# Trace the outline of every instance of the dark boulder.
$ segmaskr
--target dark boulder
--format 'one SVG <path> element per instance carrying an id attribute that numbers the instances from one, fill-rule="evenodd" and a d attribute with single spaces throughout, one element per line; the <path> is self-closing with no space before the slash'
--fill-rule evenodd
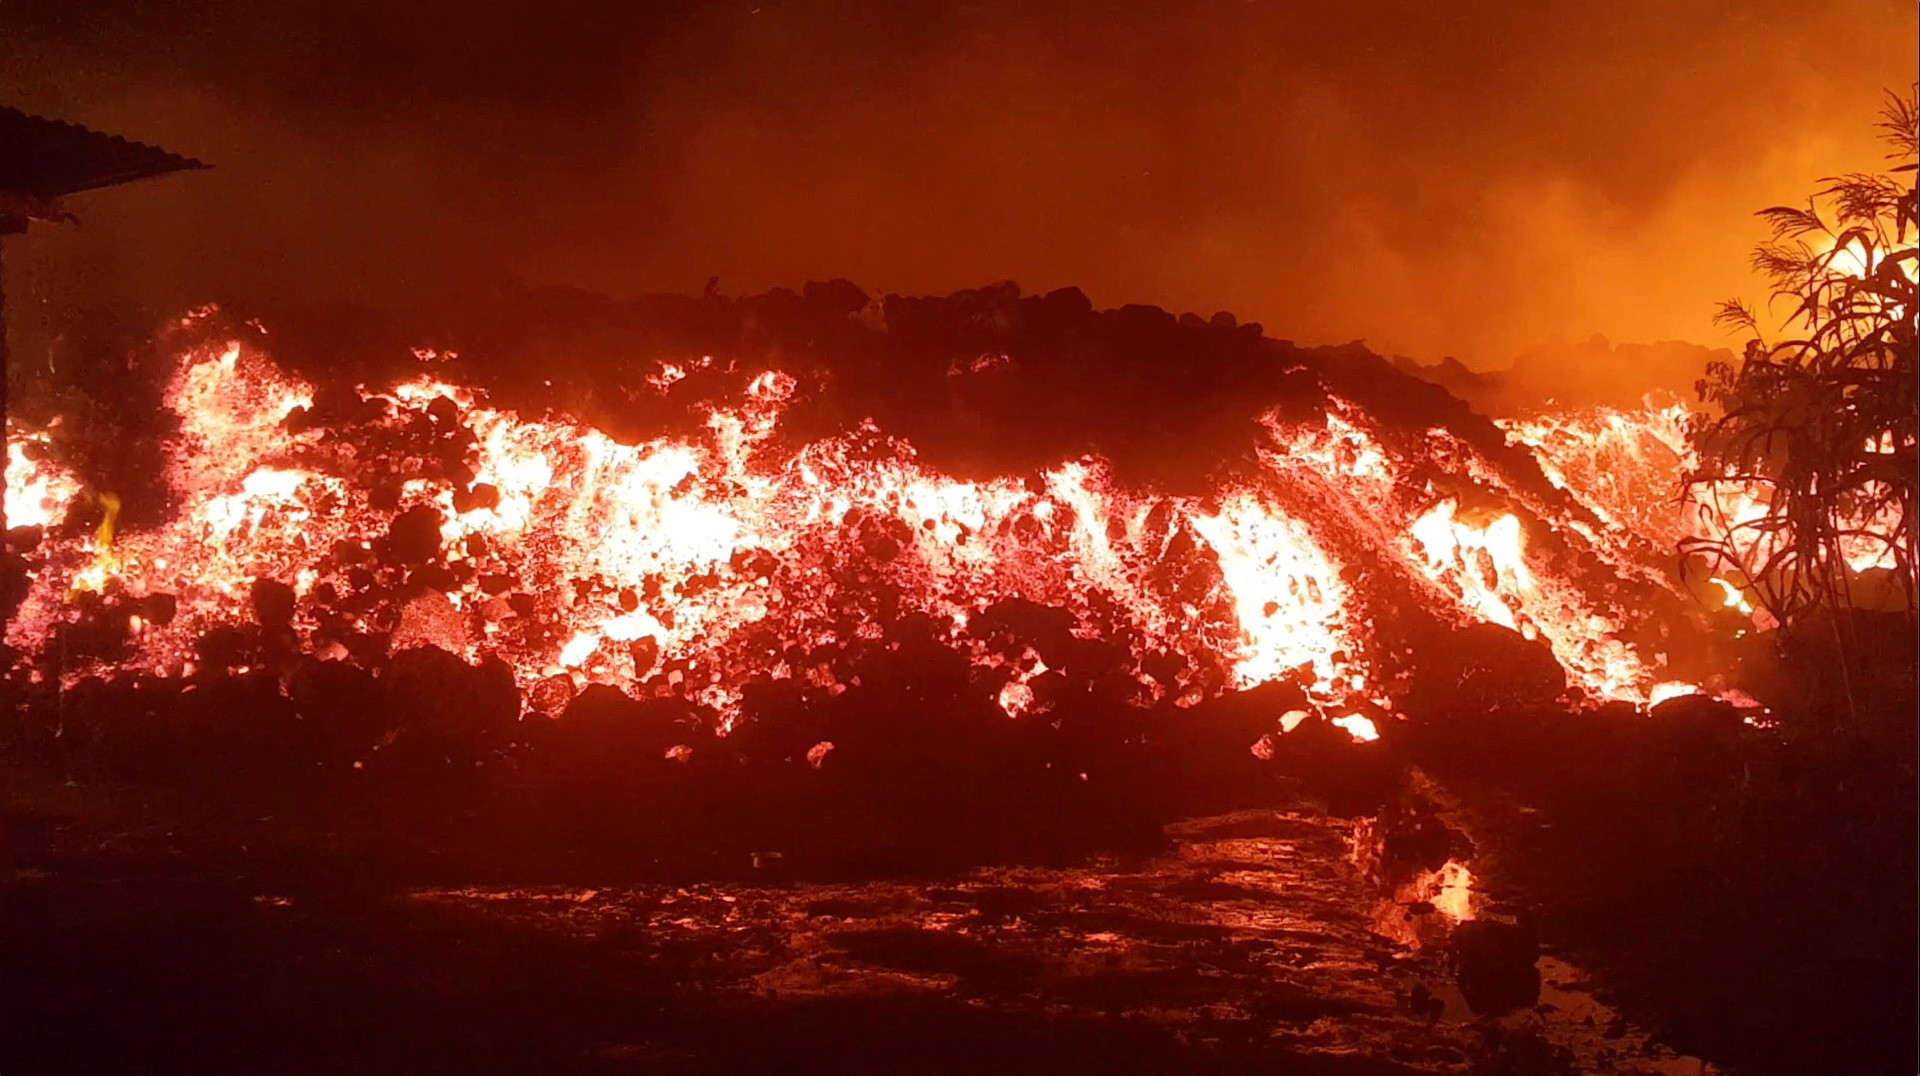
<path id="1" fill-rule="evenodd" d="M 177 614 L 178 606 L 177 597 L 169 593 L 153 593 L 146 596 L 140 603 L 140 613 L 150 622 L 158 626 L 166 626 L 171 624 Z"/>
<path id="2" fill-rule="evenodd" d="M 1738 740 L 1744 727 L 1743 719 L 1732 705 L 1722 700 L 1699 694 L 1687 694 L 1665 700 L 1649 709 L 1648 721 L 1667 732 L 1673 738 L 1698 747 L 1724 747 Z"/>
<path id="3" fill-rule="evenodd" d="M 1427 722 L 1442 721 L 1455 716 L 1471 721 L 1486 713 L 1522 713 L 1559 708 L 1558 700 L 1567 689 L 1566 673 L 1544 641 L 1526 639 L 1519 632 L 1494 624 L 1481 623 L 1425 641 L 1408 686 L 1405 705 L 1410 717 Z"/>
<path id="4" fill-rule="evenodd" d="M 348 661 L 325 661 L 309 658 L 302 661 L 289 676 L 286 689 L 296 718 L 300 723 L 309 756 L 327 765 L 345 766 L 364 759 L 390 727 L 393 714 L 383 703 L 379 682 L 361 666 Z"/>
<path id="5" fill-rule="evenodd" d="M 250 591 L 251 604 L 256 623 L 265 628 L 284 628 L 292 621 L 297 605 L 296 594 L 292 587 L 273 579 L 258 578 L 253 581 Z"/>
<path id="6" fill-rule="evenodd" d="M 443 520 L 439 511 L 427 505 L 417 505 L 397 515 L 390 524 L 387 533 L 379 544 L 379 552 L 382 560 L 389 564 L 401 566 L 417 566 L 435 558 L 440 552 Z"/>
<path id="7" fill-rule="evenodd" d="M 665 766 L 668 749 L 687 742 L 697 734 L 690 708 L 678 700 L 639 701 L 610 685 L 594 683 L 579 691 L 548 730 L 544 746 L 556 767 L 566 773 L 604 777 L 641 776 Z"/>
<path id="8" fill-rule="evenodd" d="M 802 299 L 810 306 L 832 314 L 843 316 L 854 314 L 867 307 L 870 302 L 869 296 L 857 286 L 845 279 L 837 278 L 826 282 L 808 282 L 803 286 Z"/>
<path id="9" fill-rule="evenodd" d="M 1538 999 L 1542 981 L 1536 965 L 1541 952 L 1533 931 L 1526 926 L 1490 920 L 1475 920 L 1460 924 L 1453 938 L 1453 968 L 1457 982 L 1469 1006 L 1477 1015 L 1496 1016 L 1533 1006 Z"/>
<path id="10" fill-rule="evenodd" d="M 210 629 L 195 640 L 194 646 L 196 655 L 204 669 L 225 670 L 245 663 L 256 648 L 254 634 L 235 627 L 220 625 Z"/>
<path id="11" fill-rule="evenodd" d="M 497 673 L 471 665 L 438 647 L 424 646 L 399 652 L 390 659 L 380 678 L 397 727 L 394 745 L 396 755 L 407 764 L 474 764 L 502 746 L 519 714 L 519 696 L 509 676 L 503 684 Z"/>
<path id="12" fill-rule="evenodd" d="M 483 482 L 455 490 L 453 496 L 453 505 L 456 511 L 462 513 L 476 510 L 497 508 L 500 503 L 500 493 L 497 487 L 490 483 Z"/>

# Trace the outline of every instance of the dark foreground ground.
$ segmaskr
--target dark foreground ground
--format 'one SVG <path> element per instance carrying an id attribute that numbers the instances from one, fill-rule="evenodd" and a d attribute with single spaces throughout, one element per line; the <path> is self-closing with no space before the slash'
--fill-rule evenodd
<path id="1" fill-rule="evenodd" d="M 1705 699 L 1581 712 L 1493 704 L 1439 709 L 1366 745 L 1312 722 L 1283 738 L 1269 763 L 1237 750 L 1130 747 L 1067 767 L 964 766 L 969 756 L 829 754 L 825 767 L 692 762 L 568 767 L 537 752 L 477 766 L 333 768 L 235 736 L 167 739 L 146 768 L 27 736 L 0 757 L 0 1072 L 1032 1072 L 1561 1073 L 1702 1072 L 1704 1067 L 1751 1076 L 1911 1074 L 1916 1068 L 1915 755 L 1910 676 L 1844 717 L 1808 707 L 1756 725 Z M 1511 952 L 1543 986 L 1494 1019 L 1468 982 L 1511 983 Z M 1475 924 L 1460 929 L 1448 914 L 1467 894 L 1418 888 L 1451 857 L 1472 870 Z M 1492 965 L 1468 959 L 1468 937 L 1493 938 Z"/>
<path id="2" fill-rule="evenodd" d="M 1098 841 L 1108 852 L 1060 852 L 1024 866 L 900 868 L 879 879 L 738 850 L 699 863 L 656 851 L 698 842 L 704 818 L 607 816 L 595 827 L 528 818 L 526 802 L 338 791 L 321 801 L 286 787 L 239 794 L 66 783 L 14 770 L 7 783 L 0 923 L 6 1002 L 0 1009 L 0 1068 L 10 1075 L 40 1072 L 1058 1072 L 1515 1073 L 1704 1071 L 1653 1047 L 1580 988 L 1578 971 L 1548 954 L 1542 1006 L 1494 1020 L 1475 1018 L 1453 986 L 1445 957 L 1449 920 L 1374 879 L 1353 823 L 1309 806 L 1237 811 Z M 636 846 L 622 831 L 657 835 Z"/>
<path id="3" fill-rule="evenodd" d="M 1920 935 L 1916 935 L 1916 879 L 1912 757 L 1871 745 L 1825 750 L 1771 744 L 1721 773 L 1693 772 L 1682 796 L 1660 795 L 1629 771 L 1592 784 L 1572 780 L 1522 793 L 1469 783 L 1459 789 L 1483 849 L 1482 869 L 1526 896 L 1542 935 L 1555 939 L 1606 986 L 1604 996 L 1667 1043 L 1749 1074 L 1906 1073 L 1918 1071 Z M 1792 776 L 1764 772 L 1786 757 Z"/>

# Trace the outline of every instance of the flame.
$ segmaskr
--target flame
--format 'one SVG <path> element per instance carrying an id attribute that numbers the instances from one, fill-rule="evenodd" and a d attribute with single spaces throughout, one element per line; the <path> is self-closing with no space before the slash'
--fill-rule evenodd
<path id="1" fill-rule="evenodd" d="M 1417 889 L 1439 912 L 1456 922 L 1474 919 L 1473 896 L 1474 877 L 1465 865 L 1450 859 L 1437 871 L 1425 874 L 1414 883 Z"/>
<path id="2" fill-rule="evenodd" d="M 1681 681 L 1664 681 L 1654 685 L 1649 694 L 1649 705 L 1656 705 L 1667 700 L 1702 693 L 1698 685 Z"/>
<path id="3" fill-rule="evenodd" d="M 113 547 L 116 523 L 121 505 L 119 498 L 111 492 L 102 492 L 92 498 L 102 511 L 102 517 L 93 534 L 90 547 L 93 554 L 92 561 L 76 575 L 68 592 L 70 599 L 83 592 L 100 592 L 120 566 Z"/>
<path id="4" fill-rule="evenodd" d="M 1718 577 L 1710 577 L 1709 582 L 1719 588 L 1723 595 L 1723 607 L 1749 614 L 1753 613 L 1753 607 L 1741 588 L 1728 580 Z"/>

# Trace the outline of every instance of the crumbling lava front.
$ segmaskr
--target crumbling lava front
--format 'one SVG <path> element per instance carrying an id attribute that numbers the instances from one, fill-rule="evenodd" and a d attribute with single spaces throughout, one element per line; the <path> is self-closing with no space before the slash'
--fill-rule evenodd
<path id="1" fill-rule="evenodd" d="M 854 688 L 892 693 L 906 727 L 941 707 L 976 725 L 1040 722 L 1057 730 L 1130 710 L 1161 726 L 1226 693 L 1284 685 L 1291 699 L 1234 734 L 1257 754 L 1296 710 L 1369 738 L 1400 714 L 1425 659 L 1488 624 L 1560 671 L 1575 698 L 1645 703 L 1663 672 L 1625 640 L 1627 589 L 1659 590 L 1660 573 L 1514 448 L 1440 423 L 1422 428 L 1341 394 L 1366 378 L 1286 351 L 1269 357 L 1296 399 L 1246 408 L 1243 458 L 1222 460 L 1200 493 L 1130 483 L 1099 453 L 1062 458 L 1030 472 L 961 479 L 942 472 L 868 417 L 826 436 L 792 436 L 782 424 L 798 399 L 835 388 L 738 354 L 660 357 L 626 396 L 671 402 L 691 384 L 732 389 L 677 402 L 698 421 L 623 441 L 558 411 L 532 415 L 492 404 L 485 388 L 436 380 L 441 354 L 420 352 L 425 370 L 384 385 L 319 384 L 287 372 L 255 343 L 219 340 L 209 312 L 187 321 L 203 342 L 182 346 L 166 397 L 180 424 L 167 461 L 172 517 L 147 529 L 77 525 L 97 497 L 24 434 L 10 441 L 9 510 L 32 574 L 8 633 L 29 692 L 63 691 L 90 677 L 127 681 L 257 680 L 297 713 L 359 691 L 406 699 L 412 734 L 475 758 L 538 738 L 522 717 L 644 725 L 646 750 L 685 762 L 721 736 L 742 733 L 816 766 L 835 753 L 833 699 Z M 345 717 L 366 749 L 403 747 L 409 737 L 377 720 Z M 945 371 L 952 380 L 1002 377 L 1022 359 L 997 353 Z M 1178 332 L 1246 335 L 1239 326 L 1182 326 Z"/>

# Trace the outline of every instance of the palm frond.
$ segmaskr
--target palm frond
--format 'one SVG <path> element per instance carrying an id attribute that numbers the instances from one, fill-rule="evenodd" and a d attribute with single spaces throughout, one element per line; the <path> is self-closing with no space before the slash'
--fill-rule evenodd
<path id="1" fill-rule="evenodd" d="M 1883 174 L 1843 173 L 1822 180 L 1805 207 L 1775 206 L 1759 211 L 1772 236 L 1751 251 L 1751 267 L 1772 284 L 1769 307 L 1791 331 L 1785 340 L 1765 341 L 1754 308 L 1737 298 L 1717 304 L 1714 323 L 1751 334 L 1740 362 L 1710 364 L 1696 390 L 1720 415 L 1688 424 L 1697 463 L 1684 482 L 1706 526 L 1680 552 L 1743 577 L 1762 604 L 1784 624 L 1815 605 L 1848 601 L 1844 548 L 1887 548 L 1912 605 L 1917 548 L 1915 445 L 1920 443 L 1916 381 L 1915 274 L 1919 203 L 1904 163 Z M 1896 159 L 1915 156 L 1915 98 L 1890 94 L 1879 126 Z M 1765 506 L 1759 516 L 1728 516 L 1721 496 L 1736 492 Z"/>

